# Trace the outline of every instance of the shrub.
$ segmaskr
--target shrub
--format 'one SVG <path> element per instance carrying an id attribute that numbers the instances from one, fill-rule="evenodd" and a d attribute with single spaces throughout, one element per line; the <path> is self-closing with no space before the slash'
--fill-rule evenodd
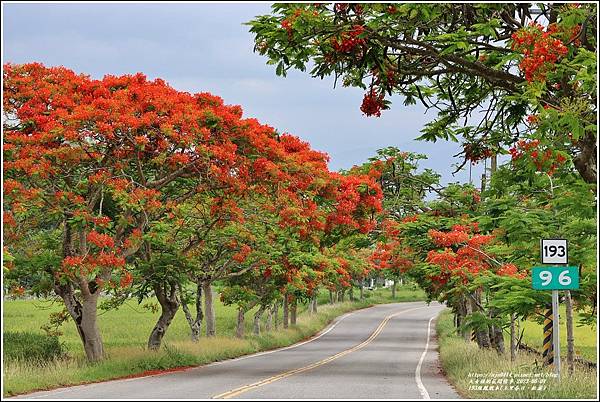
<path id="1" fill-rule="evenodd" d="M 3 339 L 3 358 L 6 360 L 18 360 L 38 363 L 50 361 L 60 357 L 64 355 L 63 346 L 59 341 L 58 336 L 50 336 L 28 332 L 5 332 Z"/>

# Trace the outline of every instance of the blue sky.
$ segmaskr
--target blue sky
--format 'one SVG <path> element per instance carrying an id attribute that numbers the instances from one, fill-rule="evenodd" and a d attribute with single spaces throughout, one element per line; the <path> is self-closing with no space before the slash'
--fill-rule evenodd
<path id="1" fill-rule="evenodd" d="M 312 147 L 330 154 L 330 169 L 349 168 L 364 161 L 378 149 L 388 146 L 427 154 L 430 159 L 422 164 L 441 173 L 443 182 L 468 181 L 468 169 L 452 177 L 453 165 L 461 161 L 451 156 L 459 151 L 458 144 L 443 142 L 433 143 L 414 141 L 423 125 L 434 117 L 419 106 L 405 107 L 400 97 L 393 97 L 392 110 L 384 111 L 381 118 L 366 118 L 359 110 L 363 92 L 354 88 L 333 87 L 333 79 L 313 79 L 308 74 L 293 71 L 285 78 L 275 76 L 274 67 L 265 64 L 266 59 L 253 52 L 253 37 L 243 23 L 270 10 L 269 3 L 243 4 L 208 4 L 204 3 L 156 4 L 9 4 L 3 3 L 3 62 L 22 63 L 36 61 L 49 65 L 61 65 L 100 79 L 105 74 L 124 74 L 142 72 L 151 78 L 161 77 L 177 89 L 192 92 L 208 91 L 223 98 L 226 103 L 242 105 L 246 117 L 255 117 L 283 132 L 289 132 L 311 143 Z M 472 173 L 475 183 L 479 183 L 483 167 L 475 166 Z"/>

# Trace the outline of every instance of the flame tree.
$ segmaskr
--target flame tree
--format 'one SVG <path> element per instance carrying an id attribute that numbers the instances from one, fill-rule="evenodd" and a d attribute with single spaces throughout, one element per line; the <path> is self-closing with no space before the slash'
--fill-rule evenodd
<path id="1" fill-rule="evenodd" d="M 336 83 L 365 90 L 360 110 L 367 116 L 379 116 L 391 106 L 390 98 L 394 93 L 403 95 L 405 104 L 421 103 L 425 108 L 436 112 L 436 117 L 421 130 L 421 139 L 431 141 L 439 139 L 463 140 L 463 164 L 503 154 L 520 139 L 537 139 L 571 155 L 577 171 L 586 182 L 595 184 L 597 175 L 596 142 L 597 119 L 596 70 L 597 5 L 592 3 L 579 4 L 489 3 L 466 4 L 374 3 L 338 3 L 274 4 L 270 14 L 258 16 L 248 23 L 255 39 L 255 51 L 265 56 L 275 68 L 276 74 L 285 76 L 289 69 L 307 70 L 314 77 L 334 76 Z"/>

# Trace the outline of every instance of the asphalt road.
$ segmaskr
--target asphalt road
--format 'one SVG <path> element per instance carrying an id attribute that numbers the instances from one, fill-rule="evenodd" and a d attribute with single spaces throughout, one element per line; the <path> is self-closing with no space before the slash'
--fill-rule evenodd
<path id="1" fill-rule="evenodd" d="M 289 347 L 166 374 L 71 387 L 25 395 L 20 398 L 85 399 L 107 398 L 136 399 L 201 399 L 205 398 L 320 399 L 350 398 L 359 399 L 446 399 L 459 397 L 440 372 L 434 336 L 435 318 L 445 307 L 436 303 L 429 306 L 422 302 L 380 305 L 341 316 L 317 336 L 307 341 Z"/>

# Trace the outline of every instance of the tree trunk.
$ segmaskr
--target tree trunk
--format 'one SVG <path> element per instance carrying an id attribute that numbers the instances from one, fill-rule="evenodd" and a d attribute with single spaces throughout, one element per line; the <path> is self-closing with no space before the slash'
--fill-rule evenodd
<path id="1" fill-rule="evenodd" d="M 272 320 L 273 322 L 272 308 L 267 308 L 266 311 L 267 313 L 265 325 L 265 331 L 270 332 L 272 329 Z"/>
<path id="2" fill-rule="evenodd" d="M 491 329 L 491 337 L 492 343 L 496 351 L 500 354 L 504 354 L 505 352 L 504 339 L 502 329 L 499 325 L 492 325 L 490 329 Z M 490 318 L 497 318 L 497 310 L 494 309 L 490 309 Z"/>
<path id="3" fill-rule="evenodd" d="M 318 296 L 314 295 L 311 301 L 312 313 L 316 314 L 317 312 L 317 308 L 318 304 L 317 297 Z"/>
<path id="4" fill-rule="evenodd" d="M 287 295 L 284 295 L 283 310 L 283 328 L 288 328 L 289 324 L 289 303 Z"/>
<path id="5" fill-rule="evenodd" d="M 488 328 L 488 334 L 490 341 L 490 346 L 495 349 L 496 349 L 496 339 L 493 325 L 490 325 Z"/>
<path id="6" fill-rule="evenodd" d="M 87 359 L 90 361 L 98 361 L 104 358 L 103 342 L 97 324 L 97 307 L 98 293 L 96 292 L 83 297 L 81 320 L 81 329 L 80 334 L 85 334 L 84 347 Z"/>
<path id="7" fill-rule="evenodd" d="M 488 349 L 491 347 L 491 343 L 488 331 L 484 329 L 480 329 L 475 331 L 476 340 L 479 347 L 483 349 Z"/>
<path id="8" fill-rule="evenodd" d="M 278 329 L 279 321 L 278 313 L 279 309 L 279 301 L 276 301 L 273 307 L 274 325 L 274 329 L 276 330 Z"/>
<path id="9" fill-rule="evenodd" d="M 334 304 L 334 298 L 333 291 L 331 290 L 329 290 L 329 296 L 330 304 Z"/>
<path id="10" fill-rule="evenodd" d="M 497 154 L 495 154 L 491 156 L 490 173 L 490 177 L 496 172 L 497 168 Z"/>
<path id="11" fill-rule="evenodd" d="M 265 306 L 260 305 L 260 306 L 257 312 L 255 313 L 254 318 L 253 327 L 253 331 L 255 335 L 260 335 L 260 319 L 265 310 Z"/>
<path id="12" fill-rule="evenodd" d="M 520 319 L 516 319 L 515 326 L 515 331 L 516 335 L 520 334 L 521 332 L 521 323 Z M 515 349 L 515 356 L 519 354 L 519 346 L 521 341 L 521 337 L 520 336 L 517 340 L 517 343 Z"/>
<path id="13" fill-rule="evenodd" d="M 567 340 L 567 359 L 568 371 L 569 375 L 572 375 L 574 370 L 574 342 L 573 319 L 573 305 L 570 290 L 566 290 L 565 293 L 566 320 Z"/>
<path id="14" fill-rule="evenodd" d="M 493 333 L 494 337 L 494 346 L 498 354 L 503 354 L 505 353 L 505 349 L 503 333 L 502 328 L 498 326 L 494 325 L 492 328 Z"/>
<path id="15" fill-rule="evenodd" d="M 162 340 L 179 307 L 180 303 L 177 294 L 177 284 L 158 284 L 154 286 L 155 294 L 161 306 L 161 314 L 149 337 L 148 344 L 148 349 L 153 350 L 157 350 L 161 347 Z"/>
<path id="16" fill-rule="evenodd" d="M 93 362 L 104 359 L 103 342 L 97 324 L 97 309 L 98 289 L 90 289 L 89 283 L 81 283 L 87 289 L 82 289 L 82 303 L 76 296 L 72 281 L 62 285 L 56 278 L 53 284 L 53 286 L 55 292 L 63 301 L 68 312 L 73 319 L 84 348 L 86 354 L 87 360 Z M 75 249 L 73 242 L 73 235 L 71 225 L 67 222 L 73 215 L 69 213 L 63 217 L 63 222 L 64 228 L 62 236 L 62 254 L 63 258 L 74 255 Z"/>
<path id="17" fill-rule="evenodd" d="M 364 300 L 364 289 L 363 284 L 361 281 L 360 288 L 360 299 L 361 301 Z"/>
<path id="18" fill-rule="evenodd" d="M 487 328 L 475 329 L 475 336 L 477 343 L 480 348 L 486 349 L 490 348 L 491 344 L 489 335 L 489 331 Z M 480 300 L 480 296 L 477 291 L 475 295 L 475 299 L 470 299 L 472 311 L 478 311 L 479 309 L 478 305 L 477 305 L 476 301 Z"/>
<path id="19" fill-rule="evenodd" d="M 237 321 L 236 332 L 236 337 L 238 338 L 242 338 L 244 337 L 245 327 L 245 323 L 244 316 L 245 310 L 239 306 L 238 311 Z"/>
<path id="20" fill-rule="evenodd" d="M 471 313 L 472 315 L 473 308 L 472 310 L 472 305 L 469 299 L 463 299 L 462 304 L 463 302 L 464 310 L 463 320 L 465 320 Z M 462 332 L 463 338 L 467 341 L 471 341 L 471 333 L 467 328 L 463 328 Z"/>
<path id="21" fill-rule="evenodd" d="M 393 280 L 392 289 L 392 299 L 395 299 L 396 297 L 396 279 Z"/>
<path id="22" fill-rule="evenodd" d="M 54 290 L 62 299 L 68 312 L 73 320 L 83 345 L 88 361 L 97 361 L 102 360 L 104 353 L 102 340 L 98 329 L 96 325 L 96 317 L 97 311 L 92 304 L 97 303 L 97 295 L 95 302 L 92 297 L 82 303 L 75 297 L 74 287 L 70 284 L 62 285 L 64 284 L 54 283 Z M 84 304 L 88 306 L 84 309 Z"/>
<path id="23" fill-rule="evenodd" d="M 459 298 L 456 304 L 455 311 L 455 325 L 457 334 L 462 335 L 460 328 L 464 320 L 466 313 L 465 304 L 462 298 Z"/>
<path id="24" fill-rule="evenodd" d="M 295 297 L 290 307 L 290 324 L 292 325 L 296 325 L 297 321 L 297 301 Z"/>
<path id="25" fill-rule="evenodd" d="M 207 337 L 211 337 L 216 335 L 216 329 L 214 307 L 213 298 L 213 294 L 210 281 L 202 281 L 202 290 L 204 294 L 205 307 L 206 327 L 206 333 Z"/>
<path id="26" fill-rule="evenodd" d="M 594 132 L 589 132 L 577 141 L 577 146 L 581 152 L 573 158 L 573 162 L 581 177 L 588 183 L 596 183 L 597 179 L 597 161 L 596 156 L 597 152 L 596 145 L 597 139 Z"/>
<path id="27" fill-rule="evenodd" d="M 516 359 L 516 328 L 515 324 L 516 318 L 515 313 L 511 313 L 510 330 L 510 352 L 511 362 L 514 362 Z"/>
<path id="28" fill-rule="evenodd" d="M 198 342 L 201 335 L 201 326 L 204 316 L 202 309 L 201 299 L 202 293 L 202 287 L 200 282 L 197 285 L 195 301 L 196 316 L 194 317 L 189 309 L 184 297 L 183 292 L 181 288 L 179 289 L 180 295 L 181 305 L 185 315 L 187 321 L 190 328 L 191 336 L 191 340 L 194 342 Z"/>

